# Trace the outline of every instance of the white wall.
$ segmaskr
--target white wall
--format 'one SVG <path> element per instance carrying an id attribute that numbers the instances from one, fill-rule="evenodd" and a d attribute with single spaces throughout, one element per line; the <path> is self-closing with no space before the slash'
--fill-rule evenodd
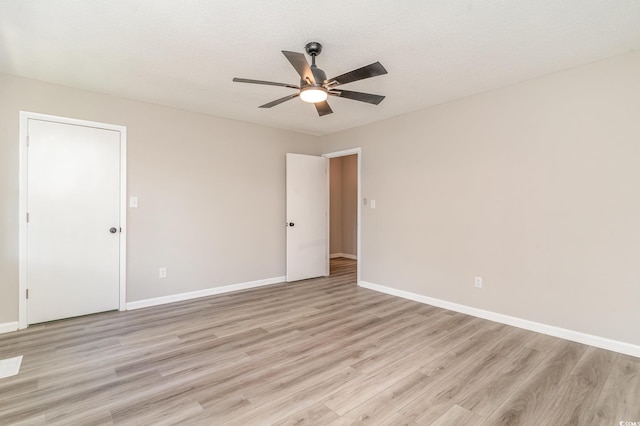
<path id="1" fill-rule="evenodd" d="M 633 53 L 363 127 L 322 137 L 326 153 L 354 147 L 362 147 L 362 196 L 377 201 L 376 209 L 363 208 L 361 270 L 364 281 L 460 304 L 636 345 L 640 344 L 640 116 L 640 53 Z M 473 284 L 475 275 L 484 277 L 484 289 L 475 289 Z"/>
<path id="2" fill-rule="evenodd" d="M 317 140 L 310 136 L 142 103 L 0 74 L 0 324 L 18 321 L 18 133 L 19 111 L 23 110 L 128 126 L 128 193 L 139 197 L 139 209 L 128 209 L 128 302 L 238 283 L 283 276 L 285 272 L 285 234 L 284 221 L 285 152 L 320 154 Z M 157 273 L 160 266 L 168 267 L 168 279 L 159 280 Z"/>

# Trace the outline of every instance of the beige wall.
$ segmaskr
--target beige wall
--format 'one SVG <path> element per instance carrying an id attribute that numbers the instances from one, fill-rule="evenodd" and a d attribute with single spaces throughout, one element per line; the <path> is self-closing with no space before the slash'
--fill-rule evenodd
<path id="1" fill-rule="evenodd" d="M 330 158 L 330 254 L 345 254 L 357 256 L 357 205 L 358 201 L 357 186 L 357 155 Z"/>
<path id="2" fill-rule="evenodd" d="M 640 196 L 640 53 L 633 53 L 359 128 L 319 138 L 164 108 L 7 76 L 0 78 L 0 323 L 17 320 L 17 291 L 18 109 L 125 125 L 129 132 L 129 194 L 140 196 L 140 208 L 129 212 L 129 301 L 270 277 L 284 275 L 284 152 L 320 153 L 362 147 L 362 196 L 377 201 L 377 209 L 363 208 L 361 264 L 365 281 L 524 319 L 640 345 Z M 155 276 L 159 265 L 168 266 L 169 279 L 160 281 Z M 473 288 L 473 276 L 484 276 L 484 289 Z"/>
<path id="3" fill-rule="evenodd" d="M 363 208 L 361 263 L 365 281 L 486 310 L 634 344 L 640 344 L 640 96 L 640 54 L 635 53 L 548 76 L 528 82 L 322 138 L 326 152 L 355 147 L 362 147 L 362 196 L 377 201 L 376 209 Z M 484 289 L 473 287 L 474 276 L 484 277 Z"/>
<path id="4" fill-rule="evenodd" d="M 0 324 L 17 321 L 18 257 L 18 112 L 22 110 L 128 126 L 128 193 L 139 197 L 139 209 L 128 209 L 128 302 L 225 285 L 281 276 L 285 273 L 284 185 L 285 152 L 320 154 L 317 140 L 310 136 L 146 104 L 0 74 Z M 168 267 L 168 279 L 159 280 L 157 275 L 159 266 Z"/>

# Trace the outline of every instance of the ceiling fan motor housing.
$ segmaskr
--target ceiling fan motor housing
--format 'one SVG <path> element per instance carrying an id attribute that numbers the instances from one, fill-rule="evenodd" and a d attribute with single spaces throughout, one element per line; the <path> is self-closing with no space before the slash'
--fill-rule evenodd
<path id="1" fill-rule="evenodd" d="M 318 68 L 315 64 L 310 66 L 311 69 L 316 81 L 315 84 L 310 84 L 306 81 L 301 79 L 300 86 L 303 87 L 312 86 L 319 87 L 323 87 L 323 85 L 327 78 L 326 79 L 326 74 L 323 70 L 319 68 Z"/>

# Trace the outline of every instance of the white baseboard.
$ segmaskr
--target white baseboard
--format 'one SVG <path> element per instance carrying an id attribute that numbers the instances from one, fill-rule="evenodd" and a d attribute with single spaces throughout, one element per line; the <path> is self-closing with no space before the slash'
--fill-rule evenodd
<path id="1" fill-rule="evenodd" d="M 19 324 L 16 320 L 15 322 L 0 323 L 0 334 L 5 333 L 16 331 L 19 329 Z"/>
<path id="2" fill-rule="evenodd" d="M 182 301 L 219 294 L 254 288 L 268 285 L 281 283 L 285 281 L 285 276 L 266 279 L 217 287 L 184 293 L 141 300 L 127 303 L 126 310 L 132 310 Z"/>
<path id="3" fill-rule="evenodd" d="M 349 259 L 356 260 L 358 259 L 356 255 L 341 253 L 333 253 L 335 254 L 330 254 L 330 258 L 339 258 L 341 257 Z"/>
<path id="4" fill-rule="evenodd" d="M 640 346 L 571 330 L 523 319 L 450 302 L 380 285 L 375 284 L 364 281 L 360 281 L 359 286 L 376 291 L 426 304 L 508 325 L 544 334 L 592 346 L 612 351 L 637 357 L 640 357 Z"/>

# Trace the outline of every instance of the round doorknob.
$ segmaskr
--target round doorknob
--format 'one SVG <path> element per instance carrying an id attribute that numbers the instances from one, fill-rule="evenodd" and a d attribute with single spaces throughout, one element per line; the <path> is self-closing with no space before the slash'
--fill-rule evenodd
<path id="1" fill-rule="evenodd" d="M 294 225 L 293 221 L 292 223 L 291 221 L 289 224 L 290 227 L 293 227 Z"/>
<path id="2" fill-rule="evenodd" d="M 109 232 L 113 234 L 117 232 L 117 229 L 115 227 L 111 227 L 109 230 Z"/>

